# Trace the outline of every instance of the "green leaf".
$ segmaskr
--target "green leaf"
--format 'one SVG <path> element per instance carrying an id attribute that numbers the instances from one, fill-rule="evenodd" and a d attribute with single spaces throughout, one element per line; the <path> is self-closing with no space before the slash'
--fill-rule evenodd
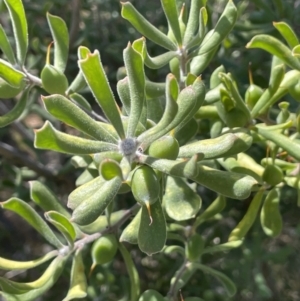
<path id="1" fill-rule="evenodd" d="M 37 259 L 28 261 L 15 261 L 3 258 L 0 257 L 0 269 L 7 270 L 21 270 L 30 269 L 40 265 L 45 262 L 58 255 L 58 251 L 56 250 L 52 250 L 54 251 L 51 251 L 45 255 Z"/>
<path id="2" fill-rule="evenodd" d="M 125 65 L 128 77 L 130 94 L 130 109 L 129 120 L 127 130 L 126 137 L 135 137 L 136 128 L 138 124 L 145 104 L 145 76 L 143 64 L 143 59 L 140 53 L 135 50 L 129 42 L 123 53 Z"/>
<path id="3" fill-rule="evenodd" d="M 224 209 L 226 205 L 226 201 L 224 196 L 220 195 L 205 209 L 205 211 L 200 214 L 197 218 L 195 222 L 193 227 L 196 229 L 199 225 L 213 217 Z"/>
<path id="4" fill-rule="evenodd" d="M 129 80 L 127 75 L 126 77 L 118 81 L 117 86 L 117 91 L 123 106 L 122 105 L 123 113 L 123 114 L 128 116 L 130 113 L 131 102 L 130 97 Z"/>
<path id="5" fill-rule="evenodd" d="M 167 214 L 172 218 L 177 221 L 187 220 L 193 218 L 197 214 L 201 207 L 202 201 L 199 195 L 194 191 L 190 187 L 182 178 L 175 178 L 168 175 L 166 184 L 165 193 L 163 197 L 163 201 Z"/>
<path id="6" fill-rule="evenodd" d="M 228 295 L 231 297 L 235 295 L 236 293 L 236 287 L 232 280 L 230 279 L 224 274 L 214 269 L 208 267 L 199 263 L 194 263 L 194 267 L 206 273 L 210 274 L 215 277 L 222 283 L 226 290 Z"/>
<path id="7" fill-rule="evenodd" d="M 120 110 L 114 98 L 112 91 L 110 87 L 102 64 L 100 58 L 99 52 L 95 49 L 94 53 L 89 53 L 87 57 L 84 59 L 79 60 L 79 66 L 84 76 L 86 81 L 92 92 L 95 98 L 106 116 L 116 130 L 120 138 L 124 140 L 125 135 L 120 115 Z"/>
<path id="8" fill-rule="evenodd" d="M 15 41 L 16 45 L 17 55 L 18 62 L 22 65 L 24 64 L 26 56 L 28 45 L 28 34 L 27 23 L 23 5 L 21 0 L 3 0 L 6 5 L 10 15 L 10 18 L 12 22 Z"/>
<path id="9" fill-rule="evenodd" d="M 192 52 L 191 52 L 189 56 L 192 57 L 192 58 L 190 66 L 190 72 L 197 75 L 201 74 L 203 71 L 209 64 L 215 56 L 218 49 L 218 47 L 214 47 L 216 48 L 213 48 L 209 51 L 201 55 L 198 55 L 197 49 Z M 202 44 L 206 44 L 206 42 L 210 40 L 210 37 L 213 31 L 209 31 L 204 38 L 202 42 Z"/>
<path id="10" fill-rule="evenodd" d="M 150 289 L 143 292 L 138 301 L 164 301 L 165 299 L 158 291 L 151 289 Z"/>
<path id="11" fill-rule="evenodd" d="M 36 148 L 47 149 L 53 150 L 64 153 L 75 154 L 88 154 L 111 150 L 117 151 L 118 149 L 116 145 L 109 143 L 105 142 L 86 139 L 70 135 L 56 130 L 50 122 L 46 121 L 44 125 L 41 129 L 35 131 L 35 142 L 34 144 Z"/>
<path id="12" fill-rule="evenodd" d="M 38 297 L 42 295 L 54 285 L 63 271 L 64 265 L 66 261 L 66 257 L 58 256 L 52 262 L 40 278 L 35 281 L 27 283 L 19 283 L 8 280 L 4 278 L 1 278 L 1 286 L 5 280 L 6 288 L 9 288 L 10 292 L 0 292 L 0 294 L 4 297 L 6 301 L 35 301 Z"/>
<path id="13" fill-rule="evenodd" d="M 295 159 L 300 160 L 300 146 L 299 144 L 288 137 L 276 131 L 272 131 L 262 128 L 264 127 L 257 126 L 256 129 L 257 129 L 257 133 L 264 137 L 264 138 L 273 142 L 284 150 L 290 155 L 295 158 Z"/>
<path id="14" fill-rule="evenodd" d="M 76 104 L 80 107 L 90 112 L 92 111 L 92 108 L 88 101 L 81 95 L 77 93 L 73 93 L 69 95 L 69 98 Z"/>
<path id="15" fill-rule="evenodd" d="M 81 47 L 78 47 L 77 55 L 79 59 L 85 59 L 90 55 L 90 51 L 87 47 L 83 46 L 79 46 Z"/>
<path id="16" fill-rule="evenodd" d="M 183 256 L 182 257 L 186 256 L 185 255 L 185 249 L 183 247 L 176 245 L 172 245 L 174 246 L 166 246 L 163 250 L 164 254 L 168 255 L 173 253 L 177 253 Z"/>
<path id="17" fill-rule="evenodd" d="M 254 223 L 260 209 L 264 192 L 263 188 L 256 193 L 256 194 L 252 200 L 248 209 L 246 213 L 243 217 L 241 221 L 239 223 L 233 230 L 230 234 L 228 240 L 229 241 L 234 241 L 243 239 Z"/>
<path id="18" fill-rule="evenodd" d="M 61 213 L 54 211 L 49 211 L 44 214 L 46 219 L 58 229 L 63 235 L 66 239 L 70 247 L 73 247 L 76 236 L 76 234 L 74 226 L 69 222 L 68 218 L 61 214 Z"/>
<path id="19" fill-rule="evenodd" d="M 255 106 L 252 110 L 251 113 L 252 117 L 254 117 L 258 114 L 262 114 L 263 113 L 286 94 L 288 93 L 290 87 L 294 86 L 298 83 L 299 75 L 300 75 L 299 71 L 295 70 L 291 70 L 287 72 L 286 72 L 282 81 L 277 91 L 272 95 L 268 94 L 270 91 L 267 89 L 260 98 L 259 103 L 257 102 Z M 261 107 L 256 109 L 256 106 L 260 106 Z"/>
<path id="20" fill-rule="evenodd" d="M 174 282 L 177 281 L 176 285 L 175 286 L 174 291 L 178 291 L 187 284 L 187 283 L 196 271 L 195 263 L 188 263 L 186 267 L 183 272 L 178 275 L 178 273 L 179 271 L 176 272 L 174 277 L 172 277 L 171 281 L 171 285 L 174 285 Z"/>
<path id="21" fill-rule="evenodd" d="M 10 43 L 2 26 L 1 24 L 0 27 L 0 48 L 10 63 L 10 64 L 15 65 L 16 63 L 16 61 L 14 53 Z"/>
<path id="22" fill-rule="evenodd" d="M 90 197 L 99 190 L 99 186 L 100 188 L 105 182 L 105 180 L 100 176 L 99 176 L 94 179 L 84 184 L 72 191 L 68 198 L 68 202 L 67 206 L 73 210 L 77 208 L 84 200 Z"/>
<path id="23" fill-rule="evenodd" d="M 17 88 L 21 86 L 25 76 L 25 74 L 19 71 L 14 68 L 8 63 L 5 61 L 1 59 L 0 60 L 0 77 L 1 77 L 11 86 Z"/>
<path id="24" fill-rule="evenodd" d="M 69 290 L 67 295 L 63 300 L 63 301 L 67 301 L 79 298 L 85 298 L 87 295 L 87 282 L 85 274 L 85 266 L 82 257 L 82 250 L 77 250 L 74 257 L 73 257 L 71 273 L 71 280 Z"/>
<path id="25" fill-rule="evenodd" d="M 258 114 L 263 112 L 266 108 L 270 108 L 270 102 L 273 102 L 272 98 L 278 90 L 280 87 L 282 82 L 285 77 L 285 66 L 281 64 L 272 68 L 269 83 L 269 87 L 265 90 L 252 109 L 251 112 L 252 117 L 255 118 Z"/>
<path id="26" fill-rule="evenodd" d="M 185 255 L 187 260 L 191 262 L 195 262 L 199 260 L 202 253 L 204 249 L 205 241 L 202 236 L 197 233 L 193 233 L 190 237 L 189 236 L 185 242 Z"/>
<path id="27" fill-rule="evenodd" d="M 101 123 L 97 122 L 93 119 L 77 106 L 71 102 L 65 97 L 61 95 L 56 94 L 45 97 L 42 97 L 42 99 L 48 112 L 61 121 L 96 139 L 97 140 L 109 142 L 117 142 L 117 139 L 109 133 L 106 129 L 101 126 Z"/>
<path id="28" fill-rule="evenodd" d="M 122 232 L 122 233 L 119 240 L 121 241 L 119 242 L 125 242 L 123 241 L 133 244 L 137 244 L 138 242 L 138 235 L 141 218 L 142 210 L 141 208 L 139 211 L 132 220 L 126 227 Z"/>
<path id="29" fill-rule="evenodd" d="M 137 299 L 140 294 L 140 284 L 139 275 L 136 268 L 131 255 L 129 252 L 122 243 L 119 243 L 119 249 L 121 253 L 124 260 L 129 277 L 130 281 L 130 287 L 131 285 L 130 292 L 130 300 L 137 300 Z"/>
<path id="30" fill-rule="evenodd" d="M 25 220 L 44 237 L 50 243 L 60 249 L 63 245 L 62 244 L 55 235 L 50 228 L 45 222 L 32 207 L 20 199 L 16 198 L 11 198 L 5 202 L 1 202 L 0 204 L 3 209 L 9 210 L 14 212 L 20 216 Z"/>
<path id="31" fill-rule="evenodd" d="M 122 79 L 118 81 L 117 85 L 117 89 L 120 99 L 122 103 L 122 112 L 123 114 L 128 116 L 130 113 L 130 107 L 131 103 L 130 100 L 130 96 L 129 83 L 128 76 L 127 76 Z"/>
<path id="32" fill-rule="evenodd" d="M 60 202 L 56 196 L 53 191 L 52 191 L 42 183 L 38 181 L 31 181 L 29 182 L 30 190 L 30 196 L 33 201 L 42 209 L 45 211 L 48 211 L 53 210 L 58 212 L 68 217 L 70 214 L 64 207 Z"/>
<path id="33" fill-rule="evenodd" d="M 130 2 L 121 2 L 122 8 L 121 14 L 123 18 L 129 21 L 137 31 L 138 31 L 144 36 L 155 43 L 169 50 L 176 51 L 177 49 L 176 45 L 163 33 L 154 26 L 141 15 L 134 7 Z"/>
<path id="34" fill-rule="evenodd" d="M 297 58 L 292 55 L 292 51 L 285 45 L 282 42 L 275 38 L 271 36 L 263 34 L 261 34 L 253 37 L 251 41 L 246 45 L 246 48 L 259 48 L 264 50 L 281 59 L 285 64 L 294 69 L 299 70 L 300 70 L 300 62 Z"/>
<path id="35" fill-rule="evenodd" d="M 253 188 L 257 185 L 257 181 L 253 177 L 246 175 L 237 173 L 229 172 L 218 170 L 205 166 L 199 165 L 199 171 L 197 177 L 192 177 L 191 179 L 200 184 L 218 193 L 231 198 L 236 199 L 246 199 L 251 193 Z"/>
<path id="36" fill-rule="evenodd" d="M 281 232 L 282 228 L 282 217 L 281 217 L 279 205 L 280 201 L 280 194 L 278 189 L 274 188 L 270 191 L 269 191 L 262 207 L 260 218 L 262 227 L 266 235 L 273 237 L 274 237 L 278 236 Z"/>
<path id="37" fill-rule="evenodd" d="M 218 160 L 222 167 L 229 171 L 230 171 L 247 174 L 255 178 L 258 182 L 262 183 L 262 176 L 264 172 L 264 168 L 259 164 L 250 156 L 244 153 L 239 153 L 236 159 L 232 157 L 225 158 L 219 159 Z"/>
<path id="38" fill-rule="evenodd" d="M 151 213 L 153 221 L 150 226 L 149 224 L 150 222 L 148 212 L 146 206 L 142 206 L 142 210 L 141 219 L 138 236 L 138 245 L 141 251 L 145 253 L 149 256 L 162 250 L 165 244 L 166 240 L 166 223 L 164 215 L 160 201 L 159 200 L 151 205 Z"/>
<path id="39" fill-rule="evenodd" d="M 68 95 L 79 92 L 85 88 L 86 86 L 86 82 L 83 75 L 81 71 L 80 70 L 74 79 L 69 86 L 66 92 L 67 96 Z"/>
<path id="40" fill-rule="evenodd" d="M 23 93 L 20 99 L 19 99 L 15 105 L 12 110 L 2 116 L 0 116 L 0 128 L 4 127 L 11 123 L 20 117 L 24 111 L 26 107 L 28 96 L 30 89 L 31 88 L 27 88 Z"/>
<path id="41" fill-rule="evenodd" d="M 237 248 L 241 246 L 243 242 L 243 240 L 237 240 L 235 241 L 227 242 L 219 245 L 211 246 L 206 247 L 203 251 L 202 254 L 206 254 L 208 253 L 210 254 L 218 252 L 223 252 L 228 251 L 234 248 Z"/>
<path id="42" fill-rule="evenodd" d="M 81 174 L 80 174 L 76 180 L 75 185 L 78 186 L 82 185 L 92 180 L 96 177 L 98 176 L 99 172 L 97 170 L 93 169 L 86 168 Z"/>
<path id="43" fill-rule="evenodd" d="M 137 139 L 138 141 L 142 143 L 141 148 L 145 149 L 154 141 L 168 132 L 170 129 L 168 128 L 170 124 L 174 119 L 178 111 L 178 107 L 176 101 L 178 94 L 179 90 L 179 86 L 176 79 L 173 74 L 168 74 L 166 81 L 166 104 L 165 109 L 163 115 L 157 124 L 148 130 L 142 133 Z"/>
<path id="44" fill-rule="evenodd" d="M 162 7 L 164 11 L 166 18 L 167 18 L 169 27 L 172 31 L 179 46 L 180 48 L 182 45 L 182 40 L 180 26 L 179 27 L 178 12 L 176 2 L 176 0 L 161 0 Z"/>
<path id="45" fill-rule="evenodd" d="M 117 177 L 105 182 L 97 191 L 88 198 L 85 198 L 83 202 L 74 210 L 71 218 L 71 222 L 77 223 L 79 225 L 87 225 L 93 222 L 103 213 L 105 209 L 110 203 L 114 198 L 118 191 L 123 181 L 118 177 Z"/>
<path id="46" fill-rule="evenodd" d="M 180 147 L 178 158 L 187 158 L 199 153 L 204 154 L 204 159 L 213 159 L 217 158 L 230 156 L 241 152 L 247 150 L 251 146 L 252 142 L 252 137 L 246 133 L 241 131 L 242 132 L 228 133 L 216 138 L 202 140 L 191 143 Z"/>
<path id="47" fill-rule="evenodd" d="M 201 6 L 204 6 L 206 1 L 200 0 L 195 0 L 191 2 L 188 21 L 186 28 L 186 30 L 184 36 L 183 44 L 185 45 L 192 40 L 192 39 L 199 27 L 199 15 Z"/>
<path id="48" fill-rule="evenodd" d="M 229 92 L 233 99 L 235 103 L 235 107 L 240 109 L 243 113 L 244 112 L 248 119 L 249 122 L 251 117 L 250 114 L 250 112 L 239 92 L 237 89 L 236 84 L 231 75 L 232 74 L 219 73 L 219 76 L 222 82 L 227 89 L 228 93 Z M 280 83 L 279 81 L 278 88 L 282 79 L 281 77 Z M 283 71 L 282 77 L 284 76 L 284 72 Z"/>
<path id="49" fill-rule="evenodd" d="M 145 155 L 140 154 L 138 158 L 139 162 L 150 166 L 154 169 L 156 169 L 164 173 L 177 177 L 181 177 L 192 178 L 196 177 L 198 173 L 198 169 L 197 164 L 198 157 L 199 156 L 195 155 L 188 160 L 176 160 L 160 159 Z"/>
<path id="50" fill-rule="evenodd" d="M 110 159 L 114 160 L 118 162 L 121 162 L 122 158 L 123 158 L 121 154 L 122 153 L 116 152 L 111 152 L 107 151 L 109 152 L 103 152 L 92 155 L 93 161 L 97 168 L 97 169 L 99 168 L 101 163 L 106 159 Z"/>
<path id="51" fill-rule="evenodd" d="M 222 73 L 226 73 L 225 67 L 222 65 L 221 65 L 215 69 L 212 74 L 210 78 L 210 89 L 212 90 L 218 87 L 221 83 L 221 79 L 219 78 L 219 74 Z"/>
<path id="52" fill-rule="evenodd" d="M 195 80 L 191 86 L 194 93 L 194 105 L 192 109 L 184 116 L 185 115 L 182 115 L 183 119 L 176 127 L 176 131 L 182 128 L 186 123 L 190 121 L 201 106 L 203 103 L 205 99 L 205 86 L 202 80 L 201 76 L 195 78 Z M 180 114 L 181 109 L 181 107 L 183 103 L 181 103 L 182 99 L 178 95 L 178 99 L 177 101 L 179 110 L 178 111 L 179 115 L 175 117 L 179 118 Z M 189 75 L 187 79 L 192 79 L 196 76 L 193 75 Z M 186 99 L 185 102 L 187 103 L 190 99 Z M 186 106 L 184 110 L 188 110 L 186 109 L 190 106 Z"/>
<path id="53" fill-rule="evenodd" d="M 140 54 L 143 60 L 145 59 L 146 55 L 146 41 L 145 37 L 141 37 L 141 38 L 134 40 L 132 44 L 132 48 L 138 53 Z M 127 44 L 130 45 L 130 44 L 131 43 Z"/>
<path id="54" fill-rule="evenodd" d="M 107 229 L 108 226 L 113 227 L 122 220 L 127 211 L 125 210 L 114 211 L 110 216 L 110 224 L 108 224 L 108 221 L 106 216 L 104 215 L 99 216 L 95 221 L 88 225 L 79 227 L 84 233 L 89 234 L 93 234 L 97 232 L 100 232 L 106 229 Z"/>
<path id="55" fill-rule="evenodd" d="M 166 89 L 167 99 L 170 98 L 170 112 L 171 110 L 173 115 L 175 113 L 177 114 L 169 120 L 170 116 L 166 113 L 168 106 L 166 109 L 163 116 L 161 121 L 155 126 L 142 134 L 138 138 L 138 142 L 143 142 L 142 147 L 144 149 L 146 149 L 145 145 L 149 144 L 155 140 L 169 132 L 171 130 L 178 126 L 178 129 L 191 119 L 196 112 L 199 108 L 204 100 L 205 94 L 205 87 L 200 77 L 196 79 L 192 86 L 188 86 L 179 93 L 176 104 L 173 99 L 175 94 L 172 96 L 173 90 L 172 85 L 173 85 L 171 80 L 173 76 L 169 76 L 170 82 L 169 84 L 167 80 L 167 85 Z M 177 113 L 175 109 L 177 103 L 178 108 Z M 168 87 L 170 84 L 170 88 Z"/>
<path id="56" fill-rule="evenodd" d="M 173 58 L 178 56 L 177 52 L 175 51 L 169 51 L 155 57 L 150 57 L 150 54 L 149 56 L 148 51 L 146 51 L 146 55 L 145 60 L 144 62 L 146 66 L 152 69 L 159 69 L 168 64 Z"/>
<path id="57" fill-rule="evenodd" d="M 237 17 L 237 10 L 233 2 L 234 1 L 229 0 L 224 10 L 211 34 L 209 39 L 205 39 L 201 45 L 200 49 L 198 53 L 200 56 L 213 50 L 214 49 L 222 42 L 232 29 L 236 21 Z"/>
<path id="58" fill-rule="evenodd" d="M 54 42 L 54 67 L 58 69 L 59 71 L 64 72 L 67 63 L 69 46 L 69 36 L 67 27 L 64 21 L 64 20 L 57 16 L 52 15 L 49 13 L 47 13 L 47 18 L 48 22 Z"/>
<path id="59" fill-rule="evenodd" d="M 186 144 L 194 138 L 195 138 L 198 133 L 199 129 L 199 125 L 197 120 L 194 118 L 193 117 L 190 121 L 185 124 L 182 128 L 178 129 L 176 128 L 174 132 L 175 135 L 174 136 L 178 142 L 179 145 L 184 145 Z M 178 154 L 177 152 L 177 156 L 178 158 Z"/>
<path id="60" fill-rule="evenodd" d="M 296 57 L 299 57 L 300 55 L 300 45 L 295 46 L 292 50 L 292 55 Z"/>
<path id="61" fill-rule="evenodd" d="M 186 49 L 190 49 L 195 47 L 199 47 L 205 36 L 205 33 L 207 21 L 208 17 L 206 8 L 204 7 L 203 6 L 200 10 L 199 21 L 199 26 L 198 33 L 192 38 L 188 41 L 187 40 Z"/>
<path id="62" fill-rule="evenodd" d="M 293 48 L 299 44 L 299 40 L 298 40 L 297 36 L 293 30 L 287 23 L 283 22 L 273 22 L 273 26 L 276 28 L 286 41 L 291 49 L 292 48 Z"/>

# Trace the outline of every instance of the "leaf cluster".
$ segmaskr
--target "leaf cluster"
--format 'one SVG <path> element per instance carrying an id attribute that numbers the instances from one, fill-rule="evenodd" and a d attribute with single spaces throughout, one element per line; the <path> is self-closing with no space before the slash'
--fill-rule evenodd
<path id="1" fill-rule="evenodd" d="M 45 55 L 45 63 L 38 73 L 30 69 L 29 58 L 28 20 L 21 0 L 3 0 L 11 21 L 14 43 L 0 26 L 0 47 L 4 55 L 0 60 L 0 96 L 4 99 L 15 99 L 14 106 L 0 117 L 0 127 L 15 126 L 25 135 L 34 147 L 57 155 L 64 154 L 70 160 L 62 168 L 52 169 L 12 151 L 4 143 L 0 145 L 1 154 L 21 160 L 30 170 L 20 169 L 20 181 L 30 180 L 27 198 L 18 193 L 0 204 L 4 212 L 11 211 L 20 216 L 52 246 L 51 251 L 34 260 L 18 261 L 0 257 L 0 268 L 7 271 L 32 269 L 52 260 L 40 277 L 31 282 L 17 282 L 0 276 L 1 295 L 7 300 L 35 300 L 53 286 L 71 262 L 70 285 L 64 301 L 95 296 L 87 276 L 93 277 L 93 270 L 99 267 L 103 273 L 108 273 L 110 262 L 121 262 L 128 275 L 117 297 L 126 300 L 177 300 L 178 296 L 199 272 L 210 275 L 219 281 L 229 297 L 235 296 L 237 290 L 233 281 L 219 269 L 206 264 L 203 258 L 241 247 L 247 235 L 259 215 L 262 230 L 268 237 L 277 237 L 283 231 L 280 204 L 285 188 L 291 188 L 299 200 L 299 162 L 300 158 L 299 135 L 299 109 L 292 110 L 300 99 L 300 46 L 298 38 L 290 25 L 284 21 L 272 23 L 280 38 L 268 34 L 264 24 L 257 24 L 250 18 L 247 24 L 241 25 L 238 20 L 245 9 L 243 1 L 237 6 L 230 0 L 226 2 L 219 17 L 213 22 L 211 8 L 204 0 L 192 0 L 189 6 L 180 1 L 161 0 L 162 11 L 166 19 L 167 33 L 156 27 L 129 2 L 121 2 L 121 16 L 131 24 L 142 37 L 128 43 L 123 52 L 124 66 L 118 70 L 116 89 L 111 86 L 100 52 L 81 45 L 77 49 L 77 73 L 71 80 L 66 74 L 70 46 L 74 42 L 63 19 L 48 12 L 46 16 L 53 42 L 49 43 Z M 214 59 L 229 48 L 231 35 L 263 30 L 249 39 L 246 49 L 259 48 L 272 55 L 269 80 L 266 87 L 255 85 L 250 67 L 249 84 L 243 96 L 234 73 L 227 72 L 227 65 L 217 65 L 211 72 L 207 71 Z M 173 256 L 181 264 L 174 270 L 168 269 L 169 290 L 163 292 L 150 287 L 142 290 L 136 259 L 131 256 L 130 250 L 156 256 L 162 261 Z M 205 233 L 211 222 L 218 224 L 229 200 L 250 200 L 250 204 L 240 221 L 231 228 L 229 236 L 217 243 Z M 72 173 L 76 174 L 75 188 L 69 189 L 66 207 L 63 201 L 45 182 L 68 181 Z M 148 79 L 148 69 L 157 70 L 169 68 L 164 81 L 158 82 Z M 32 131 L 28 128 L 20 129 L 22 122 L 38 115 L 41 127 Z M 216 194 L 203 209 L 200 190 L 204 188 Z M 276 16 L 290 16 L 286 5 L 278 0 Z M 260 161 L 251 152 L 256 146 L 264 150 Z M 149 41 L 162 51 L 153 55 L 149 47 Z M 85 256 L 88 249 L 91 267 L 87 272 Z M 202 300 L 197 292 L 194 297 L 188 296 L 182 300 Z M 258 6 L 268 12 L 268 5 L 256 0 Z M 94 104 L 84 96 L 87 90 L 93 97 Z M 34 205 L 27 202 L 29 197 Z"/>

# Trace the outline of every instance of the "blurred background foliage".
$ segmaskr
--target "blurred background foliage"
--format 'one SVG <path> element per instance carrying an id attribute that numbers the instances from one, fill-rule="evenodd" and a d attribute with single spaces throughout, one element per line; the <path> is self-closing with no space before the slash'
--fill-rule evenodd
<path id="1" fill-rule="evenodd" d="M 198 271 L 182 291 L 183 296 L 200 295 L 206 301 L 251 301 L 300 301 L 300 238 L 300 210 L 296 205 L 296 192 L 286 188 L 281 198 L 281 209 L 284 224 L 283 231 L 279 237 L 271 239 L 264 234 L 258 221 L 247 236 L 242 247 L 225 254 L 204 255 L 203 260 L 206 264 L 220 269 L 236 283 L 239 293 L 231 298 L 226 297 L 223 286 L 210 277 L 205 277 Z M 44 65 L 47 47 L 52 40 L 45 15 L 48 11 L 63 18 L 66 22 L 70 31 L 71 41 L 70 54 L 66 74 L 69 79 L 73 79 L 77 73 L 77 47 L 82 44 L 92 50 L 99 49 L 111 85 L 115 92 L 117 69 L 123 65 L 122 53 L 128 42 L 140 37 L 138 33 L 120 16 L 120 4 L 118 0 L 23 0 L 28 21 L 30 38 L 30 51 L 28 59 L 31 72 L 39 72 Z M 29 201 L 28 180 L 37 179 L 44 181 L 64 202 L 74 187 L 78 171 L 73 169 L 67 156 L 45 151 L 39 151 L 32 148 L 32 129 L 40 127 L 45 117 L 50 118 L 38 105 L 40 96 L 38 92 L 32 94 L 26 118 L 0 130 L 0 202 L 14 196 Z M 204 82 L 209 83 L 210 74 L 223 63 L 226 70 L 233 74 L 242 96 L 249 84 L 248 71 L 250 62 L 255 84 L 263 88 L 267 86 L 269 75 L 271 55 L 261 50 L 246 50 L 245 45 L 257 33 L 267 33 L 281 38 L 272 25 L 273 21 L 287 21 L 300 37 L 300 0 L 254 0 L 252 1 L 236 1 L 240 14 L 237 24 L 220 48 L 216 56 L 203 75 Z M 45 253 L 49 247 L 27 224 L 9 212 L 0 211 L 0 256 L 21 260 L 33 258 Z M 148 258 L 134 246 L 130 246 L 132 255 L 138 267 L 143 290 L 153 288 L 167 294 L 170 279 L 180 264 L 179 255 L 170 256 L 158 254 Z M 120 300 L 122 288 L 128 286 L 128 278 L 120 254 L 116 260 L 95 270 L 95 277 L 90 278 L 89 300 Z M 250 200 L 242 201 L 228 200 L 226 209 L 220 218 L 202 226 L 202 234 L 210 245 L 227 241 L 228 235 L 247 210 Z M 150 22 L 166 32 L 166 24 L 159 0 L 137 0 L 131 2 Z M 58 283 L 40 300 L 61 300 L 65 294 L 68 286 L 68 275 L 59 279 Z M 221 14 L 227 0 L 208 1 L 209 23 L 212 27 Z M 50 170 L 61 169 L 60 176 L 54 179 L 42 169 L 33 171 L 29 162 L 38 161 Z M 159 70 L 146 70 L 147 75 L 152 81 L 162 82 L 169 71 L 167 67 Z M 8 15 L 3 4 L 0 0 L 0 20 L 8 35 L 11 30 Z M 202 188 L 200 192 L 203 202 L 203 208 L 207 207 L 215 197 L 211 191 Z M 43 265 L 38 269 L 19 274 L 20 280 L 34 279 L 44 267 Z M 128 207 L 133 201 L 131 196 L 123 195 L 118 202 L 120 208 Z M 251 155 L 259 161 L 264 155 L 257 145 L 250 150 Z M 0 101 L 0 115 L 13 105 L 10 100 Z M 147 42 L 149 53 L 153 56 L 160 53 L 160 49 Z M 199 140 L 209 134 L 209 128 L 200 133 Z M 85 256 L 87 269 L 91 265 L 90 256 Z M 14 273 L 10 272 L 5 275 L 12 278 Z M 91 95 L 85 94 L 87 98 L 91 100 Z"/>

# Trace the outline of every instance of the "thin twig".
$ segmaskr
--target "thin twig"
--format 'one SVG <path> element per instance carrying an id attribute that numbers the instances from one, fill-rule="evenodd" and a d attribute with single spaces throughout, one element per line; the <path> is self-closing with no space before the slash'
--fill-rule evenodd
<path id="1" fill-rule="evenodd" d="M 110 233 L 114 232 L 132 216 L 140 206 L 139 204 L 136 204 L 126 211 L 122 217 L 117 223 L 110 227 L 108 227 L 102 231 L 89 235 L 88 235 L 81 239 L 75 242 L 73 249 L 71 250 L 69 246 L 65 246 L 65 247 L 59 250 L 60 254 L 67 254 L 76 250 L 77 249 L 81 249 L 83 246 L 92 242 L 104 235 L 108 233 Z"/>
<path id="2" fill-rule="evenodd" d="M 21 68 L 23 69 L 23 71 L 26 75 L 26 76 L 32 84 L 33 84 L 40 87 L 42 86 L 42 82 L 41 79 L 31 74 L 27 71 L 25 67 Z"/>
<path id="3" fill-rule="evenodd" d="M 2 142 L 0 142 L 0 155 L 10 160 L 14 160 L 36 172 L 40 175 L 48 178 L 52 178 L 55 177 L 55 173 L 50 170 L 42 164 L 40 162 L 33 160 L 32 159 L 28 157 L 28 155 L 22 153 L 12 146 Z"/>
<path id="4" fill-rule="evenodd" d="M 33 133 L 28 131 L 23 124 L 19 121 L 15 120 L 15 121 L 11 123 L 11 126 L 24 137 L 30 141 L 32 141 L 34 140 L 34 136 Z M 1 115 L 4 115 L 9 112 L 9 110 L 4 103 L 0 102 L 0 111 Z"/>
<path id="5" fill-rule="evenodd" d="M 175 277 L 175 281 L 171 284 L 168 294 L 167 293 L 168 298 L 173 298 L 173 300 L 175 300 L 177 291 L 176 292 L 176 287 L 178 283 L 178 282 L 183 274 L 190 264 L 190 262 L 186 259 L 185 259 L 180 268 L 177 272 Z"/>

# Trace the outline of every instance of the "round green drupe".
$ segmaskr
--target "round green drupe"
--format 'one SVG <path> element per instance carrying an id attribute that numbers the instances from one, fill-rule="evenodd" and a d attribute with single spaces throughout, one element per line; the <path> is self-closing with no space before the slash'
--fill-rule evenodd
<path id="1" fill-rule="evenodd" d="M 179 145 L 177 139 L 172 136 L 163 136 L 151 144 L 148 150 L 149 155 L 153 157 L 164 159 L 174 160 L 177 158 L 179 151 Z"/>
<path id="2" fill-rule="evenodd" d="M 68 81 L 65 75 L 53 66 L 49 64 L 46 64 L 43 69 L 41 73 L 41 77 L 43 88 L 50 94 L 59 94 L 64 95 L 68 87 Z"/>
<path id="3" fill-rule="evenodd" d="M 276 186 L 278 184 L 282 182 L 283 178 L 283 173 L 281 169 L 281 168 L 276 165 L 267 165 L 262 176 L 262 179 L 267 183 L 272 186 Z"/>

